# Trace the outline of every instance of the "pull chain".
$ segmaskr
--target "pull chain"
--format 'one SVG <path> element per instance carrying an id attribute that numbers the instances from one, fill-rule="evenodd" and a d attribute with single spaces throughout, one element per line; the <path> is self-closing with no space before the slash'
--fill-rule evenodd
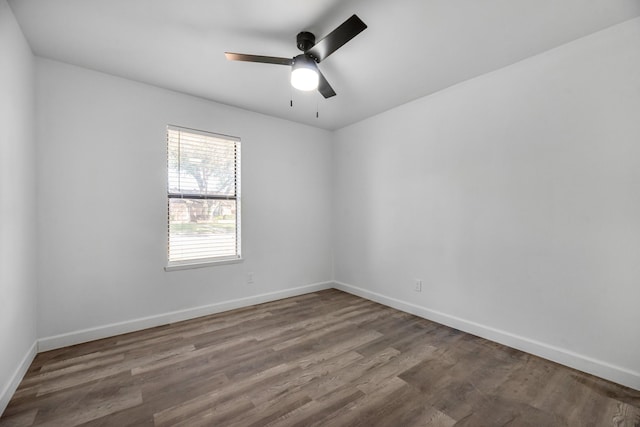
<path id="1" fill-rule="evenodd" d="M 316 101 L 316 118 L 319 119 L 319 99 L 317 96 Z M 293 91 L 291 88 L 290 95 L 290 106 L 292 109 L 293 105 Z M 318 95 L 319 97 L 319 92 Z"/>

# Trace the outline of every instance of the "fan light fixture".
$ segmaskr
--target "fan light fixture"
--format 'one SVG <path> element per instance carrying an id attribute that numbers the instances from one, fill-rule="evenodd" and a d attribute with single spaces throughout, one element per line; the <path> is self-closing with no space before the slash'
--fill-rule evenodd
<path id="1" fill-rule="evenodd" d="M 358 16 L 354 14 L 317 43 L 314 34 L 307 31 L 300 32 L 296 37 L 297 48 L 304 53 L 294 57 L 279 57 L 225 52 L 226 58 L 231 61 L 244 61 L 249 62 L 282 65 L 291 67 L 291 83 L 294 88 L 304 91 L 310 91 L 316 89 L 325 99 L 333 97 L 336 93 L 319 69 L 317 65 L 368 27 Z"/>
<path id="2" fill-rule="evenodd" d="M 303 91 L 310 91 L 318 88 L 319 80 L 319 75 L 315 61 L 311 58 L 303 54 L 301 54 L 294 58 L 294 62 L 292 66 L 291 81 L 292 86 L 297 89 Z"/>

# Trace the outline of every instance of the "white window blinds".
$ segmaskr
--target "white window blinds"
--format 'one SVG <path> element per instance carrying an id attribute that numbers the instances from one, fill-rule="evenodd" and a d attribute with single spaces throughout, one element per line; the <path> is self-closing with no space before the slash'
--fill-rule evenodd
<path id="1" fill-rule="evenodd" d="M 168 125 L 167 130 L 168 164 L 168 259 L 169 265 L 196 263 L 240 258 L 240 142 L 238 138 Z"/>

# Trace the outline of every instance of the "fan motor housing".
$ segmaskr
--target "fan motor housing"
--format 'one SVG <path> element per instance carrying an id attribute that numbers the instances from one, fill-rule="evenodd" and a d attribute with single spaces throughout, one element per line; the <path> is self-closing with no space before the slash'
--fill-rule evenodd
<path id="1" fill-rule="evenodd" d="M 298 49 L 304 52 L 308 50 L 315 45 L 315 35 L 309 32 L 301 32 L 296 36 L 297 45 Z"/>

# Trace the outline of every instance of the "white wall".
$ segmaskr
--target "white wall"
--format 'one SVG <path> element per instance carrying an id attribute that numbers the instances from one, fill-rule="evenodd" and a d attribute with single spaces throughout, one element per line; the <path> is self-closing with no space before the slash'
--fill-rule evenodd
<path id="1" fill-rule="evenodd" d="M 334 158 L 334 239 L 335 279 L 346 289 L 627 384 L 640 390 L 640 111 L 640 19 L 634 20 L 403 106 L 336 132 Z M 413 291 L 415 278 L 425 281 L 422 293 Z"/>
<path id="2" fill-rule="evenodd" d="M 36 201 L 34 143 L 33 129 L 34 123 L 34 95 L 33 88 L 34 68 L 32 54 L 12 13 L 5 0 L 0 0 L 0 244 L 0 415 L 4 409 L 35 352 L 36 332 L 36 278 L 35 223 Z"/>
<path id="3" fill-rule="evenodd" d="M 165 313 L 187 310 L 175 319 L 259 301 L 256 295 L 269 294 L 265 299 L 282 297 L 305 285 L 321 284 L 326 287 L 332 278 L 329 226 L 331 193 L 331 136 L 330 132 L 265 116 L 49 60 L 36 59 L 37 120 L 40 250 L 39 332 L 44 349 L 167 321 Z M 243 263 L 188 270 L 165 272 L 166 254 L 166 124 L 172 124 L 241 137 L 242 143 L 242 231 Z M 246 272 L 254 272 L 255 284 L 246 284 Z M 220 84 L 212 74 L 211 85 Z M 192 309 L 214 305 L 203 310 Z M 95 328 L 99 331 L 80 331 Z"/>

